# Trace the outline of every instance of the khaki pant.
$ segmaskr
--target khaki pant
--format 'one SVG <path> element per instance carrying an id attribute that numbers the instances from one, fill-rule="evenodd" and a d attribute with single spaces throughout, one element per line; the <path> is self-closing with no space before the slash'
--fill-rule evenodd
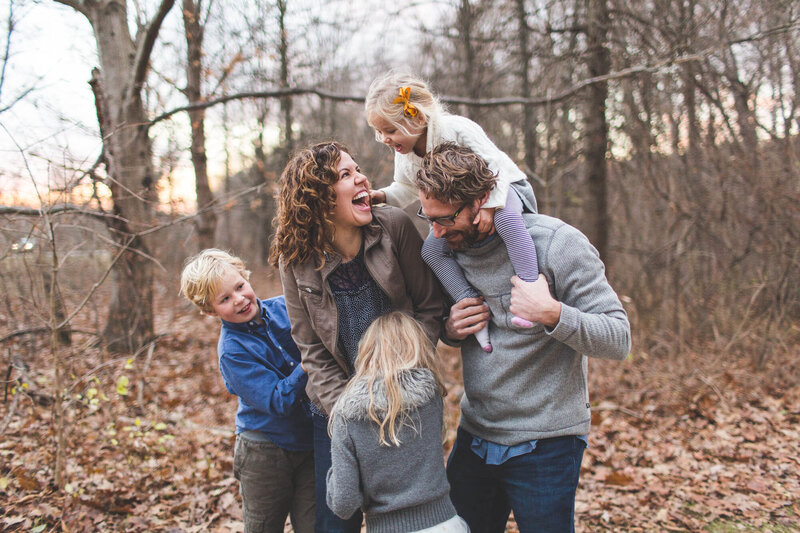
<path id="1" fill-rule="evenodd" d="M 236 441 L 234 456 L 234 475 L 240 484 L 240 490 L 243 502 L 243 519 L 246 533 L 283 533 L 286 517 L 290 516 L 295 533 L 313 533 L 315 516 L 314 465 L 313 452 L 296 452 L 285 450 L 268 441 L 255 441 L 238 434 Z"/>

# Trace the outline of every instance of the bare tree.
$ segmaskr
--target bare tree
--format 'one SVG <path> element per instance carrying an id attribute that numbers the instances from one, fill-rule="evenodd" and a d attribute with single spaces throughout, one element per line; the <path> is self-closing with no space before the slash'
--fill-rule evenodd
<path id="1" fill-rule="evenodd" d="M 289 88 L 289 72 L 290 68 L 289 47 L 289 38 L 286 19 L 287 15 L 287 0 L 277 0 L 277 5 L 278 9 L 277 18 L 279 32 L 278 41 L 278 47 L 280 59 L 280 88 Z M 292 117 L 292 103 L 291 96 L 281 97 L 281 109 L 283 121 L 282 136 L 282 143 L 284 151 L 288 154 L 293 150 Z"/>
<path id="2" fill-rule="evenodd" d="M 6 22 L 5 42 L 2 57 L 2 64 L 0 64 L 0 114 L 6 112 L 23 99 L 34 90 L 35 84 L 20 89 L 9 99 L 4 97 L 5 93 L 4 88 L 9 65 L 12 53 L 12 44 L 17 22 L 14 0 L 9 0 Z"/>
<path id="3" fill-rule="evenodd" d="M 110 350 L 133 352 L 153 337 L 153 268 L 147 239 L 137 236 L 153 224 L 156 176 L 152 166 L 148 122 L 142 99 L 142 89 L 146 80 L 150 56 L 163 21 L 175 0 L 162 0 L 151 20 L 139 20 L 135 36 L 130 35 L 127 2 L 118 0 L 54 0 L 78 11 L 85 16 L 94 30 L 100 66 L 93 71 L 92 82 L 103 145 L 103 157 L 108 172 L 107 183 L 112 195 L 114 215 L 108 227 L 115 241 L 125 251 L 115 267 L 110 310 L 103 337 Z"/>
<path id="4" fill-rule="evenodd" d="M 586 100 L 584 144 L 585 156 L 585 168 L 589 190 L 587 236 L 608 265 L 609 232 L 611 223 L 608 211 L 607 188 L 607 169 L 606 156 L 608 149 L 608 126 L 606 116 L 606 100 L 608 96 L 607 81 L 592 84 L 588 89 L 588 96 Z M 607 46 L 607 37 L 609 29 L 609 14 L 606 0 L 586 0 L 587 69 L 591 77 L 599 77 L 608 75 L 610 71 L 610 58 Z"/>
<path id="5" fill-rule="evenodd" d="M 206 149 L 205 144 L 205 109 L 200 108 L 188 111 L 191 127 L 191 158 L 195 173 L 195 184 L 198 212 L 195 223 L 198 235 L 198 242 L 201 249 L 214 247 L 217 219 L 216 212 L 211 208 L 214 198 L 209 186 Z M 183 0 L 182 11 L 187 49 L 187 60 L 186 71 L 187 83 L 184 92 L 189 102 L 200 102 L 203 98 L 202 86 L 203 82 L 203 46 L 204 34 L 203 11 L 203 0 Z M 213 4 L 213 0 L 208 5 Z"/>
<path id="6" fill-rule="evenodd" d="M 520 95 L 524 98 L 530 98 L 532 92 L 531 73 L 531 64 L 533 57 L 530 45 L 530 29 L 528 25 L 526 4 L 525 0 L 515 0 L 519 49 L 519 65 Z M 523 105 L 523 124 L 524 168 L 529 177 L 536 173 L 537 158 L 538 152 L 536 128 L 536 113 L 534 107 L 530 105 Z"/>

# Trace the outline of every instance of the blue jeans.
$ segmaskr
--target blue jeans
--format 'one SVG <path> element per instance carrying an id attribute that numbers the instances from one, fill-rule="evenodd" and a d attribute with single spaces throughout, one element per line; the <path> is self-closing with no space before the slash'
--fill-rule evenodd
<path id="1" fill-rule="evenodd" d="M 450 496 L 458 514 L 465 519 L 472 531 L 478 533 L 504 533 L 509 514 L 513 510 L 520 533 L 543 532 L 563 533 L 574 532 L 574 504 L 585 443 L 575 436 L 540 439 L 532 452 L 512 458 L 500 465 L 487 465 L 482 458 L 471 451 L 472 434 L 459 427 L 456 442 L 447 462 L 447 476 L 451 487 Z"/>
<path id="2" fill-rule="evenodd" d="M 333 513 L 327 505 L 326 496 L 327 489 L 326 478 L 332 463 L 331 454 L 331 440 L 328 434 L 327 427 L 328 418 L 314 414 L 312 416 L 314 436 L 315 485 L 316 505 L 316 523 L 315 532 L 320 533 L 357 533 L 361 531 L 362 511 L 357 511 L 353 516 L 346 520 L 341 519 Z"/>

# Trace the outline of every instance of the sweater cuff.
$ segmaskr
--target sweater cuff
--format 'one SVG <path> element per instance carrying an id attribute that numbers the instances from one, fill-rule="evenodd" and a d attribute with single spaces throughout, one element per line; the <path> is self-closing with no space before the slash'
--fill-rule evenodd
<path id="1" fill-rule="evenodd" d="M 575 308 L 561 303 L 561 314 L 559 320 L 555 327 L 551 328 L 545 327 L 545 332 L 560 342 L 564 343 L 578 330 L 580 321 L 580 312 Z"/>
<path id="2" fill-rule="evenodd" d="M 446 316 L 442 318 L 441 325 L 440 340 L 445 344 L 451 347 L 458 348 L 462 346 L 463 340 L 453 340 L 448 338 L 446 332 L 446 323 L 449 317 L 450 316 Z"/>

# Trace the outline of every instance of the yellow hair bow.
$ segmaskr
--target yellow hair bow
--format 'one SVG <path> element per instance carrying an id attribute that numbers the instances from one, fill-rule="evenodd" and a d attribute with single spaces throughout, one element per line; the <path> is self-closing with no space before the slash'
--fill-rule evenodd
<path id="1" fill-rule="evenodd" d="M 417 115 L 418 109 L 409 101 L 410 95 L 410 87 L 405 87 L 399 89 L 399 96 L 394 99 L 393 103 L 402 103 L 405 105 L 403 107 L 404 115 L 408 117 L 413 118 Z"/>

